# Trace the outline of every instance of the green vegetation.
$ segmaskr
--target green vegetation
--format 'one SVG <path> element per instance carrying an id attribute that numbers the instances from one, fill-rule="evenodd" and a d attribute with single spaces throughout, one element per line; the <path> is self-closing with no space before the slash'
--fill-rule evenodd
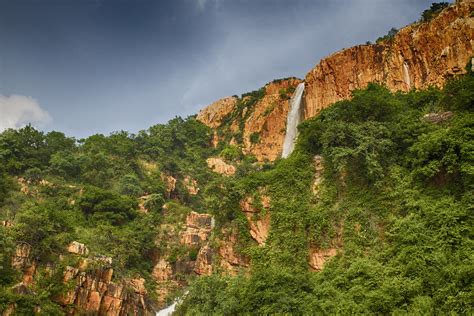
<path id="1" fill-rule="evenodd" d="M 434 18 L 435 17 L 444 9 L 449 6 L 449 3 L 447 2 L 440 2 L 438 3 L 432 3 L 430 8 L 426 10 L 423 11 L 422 16 L 420 20 L 420 22 L 427 22 Z"/>
<path id="2" fill-rule="evenodd" d="M 246 93 L 242 94 L 232 112 L 223 118 L 221 126 L 218 132 L 221 137 L 223 136 L 225 143 L 229 143 L 232 138 L 239 144 L 243 144 L 243 132 L 247 118 L 251 116 L 254 110 L 255 104 L 265 96 L 266 90 L 264 86 L 261 89 Z M 231 132 L 231 124 L 236 121 L 238 126 L 238 130 L 235 134 Z"/>
<path id="3" fill-rule="evenodd" d="M 58 132 L 43 133 L 29 126 L 16 130 L 7 130 L 0 134 L 0 221 L 7 221 L 11 227 L 0 225 L 0 313 L 12 303 L 18 303 L 18 314 L 31 314 L 34 308 L 39 306 L 44 313 L 54 315 L 62 313 L 53 298 L 65 290 L 61 278 L 65 262 L 58 259 L 60 254 L 68 261 L 73 258 L 65 252 L 66 246 L 73 240 L 85 244 L 89 249 L 91 258 L 105 256 L 112 258 L 115 279 L 140 276 L 146 278 L 148 287 L 155 287 L 150 276 L 153 254 L 156 250 L 155 240 L 159 234 L 159 224 L 178 220 L 182 222 L 191 209 L 183 205 L 192 206 L 196 212 L 204 209 L 204 200 L 202 196 L 190 196 L 182 182 L 186 175 L 197 180 L 203 190 L 208 182 L 217 177 L 207 167 L 206 158 L 217 153 L 210 145 L 211 131 L 192 117 L 187 119 L 176 118 L 165 124 L 156 125 L 135 135 L 124 132 L 113 133 L 109 136 L 96 135 L 77 141 Z M 30 289 L 30 294 L 16 294 L 10 289 L 20 281 L 20 273 L 11 267 L 11 259 L 18 244 L 31 245 L 32 257 L 40 263 L 34 283 Z M 169 175 L 178 179 L 173 196 L 169 197 L 161 175 Z M 162 210 L 163 204 L 171 199 L 169 209 L 174 213 L 165 218 Z M 49 265 L 59 275 L 58 279 L 53 278 L 45 268 Z M 143 205 L 149 213 L 139 212 L 139 203 L 143 194 Z M 188 254 L 194 260 L 197 254 L 195 249 Z"/>
<path id="4" fill-rule="evenodd" d="M 190 291 L 178 310 L 178 314 L 364 314 L 469 314 L 472 310 L 472 225 L 474 145 L 474 88 L 474 75 L 468 75 L 448 82 L 444 90 L 432 89 L 407 93 L 392 93 L 382 86 L 371 84 L 367 89 L 356 91 L 351 100 L 339 102 L 323 111 L 319 116 L 302 123 L 296 151 L 287 159 L 278 161 L 267 170 L 251 172 L 227 182 L 226 186 L 210 187 L 211 192 L 207 192 L 209 209 L 216 213 L 219 225 L 246 226 L 236 205 L 244 196 L 266 194 L 271 197 L 272 228 L 265 246 L 258 248 L 243 232 L 240 238 L 243 251 L 251 256 L 251 272 L 232 277 L 216 274 L 198 279 L 191 284 Z M 310 244 L 320 249 L 337 248 L 339 253 L 319 273 L 309 272 L 307 258 Z M 323 181 L 316 196 L 310 191 L 314 173 L 311 159 L 315 155 L 322 155 L 324 162 Z M 429 112 L 442 113 L 452 110 L 453 116 L 436 122 L 427 121 L 424 117 Z"/>
<path id="5" fill-rule="evenodd" d="M 249 139 L 251 143 L 252 144 L 256 144 L 260 142 L 260 133 L 256 132 L 254 132 L 250 135 Z"/>
<path id="6" fill-rule="evenodd" d="M 376 43 L 379 44 L 383 43 L 384 42 L 391 41 L 395 36 L 398 32 L 398 29 L 392 27 L 388 32 L 387 34 L 383 36 L 376 39 Z"/>
<path id="7" fill-rule="evenodd" d="M 230 162 L 239 160 L 243 158 L 243 154 L 239 147 L 231 145 L 226 145 L 222 150 L 219 155 L 226 160 Z"/>
<path id="8" fill-rule="evenodd" d="M 435 3 L 437 2 L 433 3 L 432 3 L 430 8 L 423 11 L 422 15 L 419 22 L 423 23 L 428 22 L 438 15 L 440 13 L 446 8 L 449 6 L 449 2 L 441 2 Z M 384 42 L 391 41 L 395 36 L 398 32 L 399 30 L 393 27 L 388 31 L 388 33 L 387 34 L 378 38 L 377 39 L 375 43 L 380 44 Z M 370 44 L 370 41 L 367 41 L 366 44 Z"/>

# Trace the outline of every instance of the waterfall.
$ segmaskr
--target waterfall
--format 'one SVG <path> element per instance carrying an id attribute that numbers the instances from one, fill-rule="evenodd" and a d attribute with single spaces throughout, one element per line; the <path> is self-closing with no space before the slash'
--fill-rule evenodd
<path id="1" fill-rule="evenodd" d="M 411 82 L 409 72 L 408 64 L 405 61 L 403 64 L 403 70 L 404 80 L 409 89 L 411 89 Z"/>
<path id="2" fill-rule="evenodd" d="M 175 301 L 173 304 L 161 310 L 156 313 L 156 316 L 168 316 L 172 315 L 176 308 L 176 306 L 178 302 Z"/>
<path id="3" fill-rule="evenodd" d="M 155 313 L 155 316 L 171 316 L 175 311 L 178 304 L 180 304 L 183 299 L 188 293 L 188 291 L 186 291 L 182 296 L 175 299 L 172 304 L 161 310 Z"/>
<path id="4" fill-rule="evenodd" d="M 301 106 L 304 89 L 304 81 L 297 86 L 297 87 L 290 101 L 290 110 L 288 114 L 287 121 L 286 133 L 283 145 L 282 158 L 287 158 L 291 154 L 294 149 L 296 139 L 297 135 L 297 127 L 300 122 L 301 118 Z"/>

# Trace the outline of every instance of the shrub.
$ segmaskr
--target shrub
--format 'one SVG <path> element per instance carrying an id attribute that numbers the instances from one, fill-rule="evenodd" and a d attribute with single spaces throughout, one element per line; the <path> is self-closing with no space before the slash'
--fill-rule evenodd
<path id="1" fill-rule="evenodd" d="M 249 139 L 251 143 L 252 144 L 256 144 L 260 142 L 260 133 L 256 132 L 255 132 L 250 135 Z"/>
<path id="2" fill-rule="evenodd" d="M 236 146 L 230 145 L 226 145 L 219 155 L 226 160 L 230 161 L 234 161 L 242 158 L 242 153 L 240 149 Z"/>
<path id="3" fill-rule="evenodd" d="M 383 42 L 392 40 L 398 32 L 398 29 L 392 27 L 388 32 L 387 34 L 381 37 L 377 38 L 376 43 L 378 44 Z"/>
<path id="4" fill-rule="evenodd" d="M 156 194 L 156 193 L 148 196 L 147 200 L 145 201 L 144 206 L 147 209 L 151 212 L 161 212 L 162 208 L 165 203 L 165 201 L 162 195 L 160 194 Z"/>
<path id="5" fill-rule="evenodd" d="M 422 16 L 420 20 L 422 22 L 427 22 L 434 18 L 435 17 L 444 9 L 449 6 L 449 3 L 447 2 L 439 2 L 437 3 L 432 3 L 430 8 L 426 10 L 423 11 Z"/>

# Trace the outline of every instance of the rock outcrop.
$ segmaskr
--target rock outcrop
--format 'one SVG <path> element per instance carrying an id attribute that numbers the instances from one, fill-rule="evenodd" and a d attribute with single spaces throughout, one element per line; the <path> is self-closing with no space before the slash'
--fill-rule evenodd
<path id="1" fill-rule="evenodd" d="M 253 239 L 260 245 L 264 245 L 269 233 L 270 229 L 270 197 L 266 195 L 262 194 L 260 197 L 261 203 L 257 203 L 252 196 L 248 196 L 240 202 L 241 209 L 244 213 L 248 220 L 250 229 L 250 233 Z"/>
<path id="2" fill-rule="evenodd" d="M 27 286 L 33 282 L 33 278 L 37 268 L 37 262 L 32 257 L 32 248 L 29 244 L 25 243 L 21 243 L 16 246 L 15 253 L 12 258 L 12 262 L 11 263 L 13 268 L 22 272 L 22 283 Z"/>
<path id="3" fill-rule="evenodd" d="M 186 219 L 186 225 L 185 230 L 181 233 L 180 238 L 180 242 L 185 245 L 190 246 L 197 246 L 202 245 L 203 242 L 207 241 L 210 235 L 212 229 L 213 223 L 212 216 L 208 214 L 200 214 L 195 212 L 191 212 Z"/>
<path id="4" fill-rule="evenodd" d="M 198 194 L 200 189 L 198 186 L 197 180 L 190 178 L 192 177 L 186 176 L 185 176 L 183 180 L 185 186 L 187 190 L 190 195 L 196 195 Z"/>
<path id="5" fill-rule="evenodd" d="M 323 164 L 323 160 L 322 156 L 318 155 L 316 155 L 313 159 L 313 165 L 315 172 L 313 180 L 312 189 L 312 193 L 316 196 L 320 195 L 319 194 L 320 187 L 323 180 L 323 169 L 324 171 Z"/>
<path id="6" fill-rule="evenodd" d="M 234 174 L 235 174 L 236 170 L 235 166 L 226 163 L 223 159 L 216 157 L 212 157 L 207 159 L 207 164 L 210 169 L 215 172 L 226 176 L 230 176 Z"/>
<path id="7" fill-rule="evenodd" d="M 300 79 L 293 78 L 270 83 L 265 86 L 265 96 L 260 100 L 256 104 L 251 115 L 245 121 L 243 133 L 243 152 L 246 154 L 252 154 L 260 161 L 273 161 L 281 156 L 282 146 L 284 141 L 286 129 L 286 120 L 289 110 L 289 101 L 295 88 L 301 81 Z M 251 135 L 258 135 L 258 140 L 253 140 Z"/>
<path id="8" fill-rule="evenodd" d="M 112 282 L 113 269 L 108 267 L 100 268 L 90 271 L 81 271 L 80 269 L 68 266 L 64 273 L 63 282 L 74 286 L 67 293 L 57 298 L 58 303 L 62 304 L 71 314 L 80 313 L 117 316 L 122 315 L 155 315 L 147 301 L 147 292 L 144 286 L 145 282 L 144 278 L 124 280 L 120 283 Z"/>
<path id="9" fill-rule="evenodd" d="M 194 268 L 194 272 L 199 275 L 210 275 L 212 272 L 213 268 L 212 266 L 213 262 L 214 252 L 212 248 L 207 244 L 200 248 L 196 261 L 196 263 Z"/>
<path id="10" fill-rule="evenodd" d="M 309 264 L 310 268 L 314 271 L 320 271 L 323 269 L 325 262 L 337 254 L 337 250 L 335 248 L 323 249 L 319 249 L 315 247 L 310 247 L 309 254 Z"/>
<path id="11" fill-rule="evenodd" d="M 234 275 L 241 269 L 249 266 L 249 259 L 244 256 L 236 250 L 238 239 L 237 235 L 237 231 L 232 229 L 227 229 L 222 231 L 223 238 L 219 242 L 218 252 L 220 261 L 220 267 L 229 274 Z"/>
<path id="12" fill-rule="evenodd" d="M 89 253 L 89 251 L 87 247 L 83 244 L 76 241 L 73 241 L 68 245 L 67 250 L 70 253 L 75 254 L 83 256 L 87 256 Z"/>
<path id="13" fill-rule="evenodd" d="M 51 265 L 41 266 L 39 267 L 49 272 L 50 277 L 56 272 L 62 273 L 62 282 L 67 285 L 67 291 L 54 297 L 54 301 L 61 305 L 67 314 L 109 315 L 113 316 L 126 315 L 154 315 L 152 305 L 148 298 L 144 278 L 128 279 L 121 279 L 112 282 L 113 271 L 110 258 L 98 256 L 92 259 L 86 258 L 80 258 L 77 266 L 66 266 L 65 271 L 57 270 Z M 23 273 L 21 282 L 12 288 L 13 293 L 33 295 L 35 275 L 38 263 L 32 256 L 33 250 L 29 244 L 19 243 L 12 258 L 12 266 Z M 70 255 L 86 256 L 89 252 L 86 245 L 73 241 L 66 249 Z M 16 306 L 12 304 L 9 308 L 9 312 L 14 313 Z M 60 255 L 60 261 L 64 260 L 64 255 Z"/>
<path id="14" fill-rule="evenodd" d="M 170 197 L 171 195 L 174 191 L 176 187 L 176 185 L 177 179 L 169 175 L 163 174 L 161 174 L 161 178 L 165 185 L 165 188 L 167 197 Z"/>
<path id="15" fill-rule="evenodd" d="M 216 128 L 220 126 L 224 117 L 226 117 L 234 108 L 237 103 L 238 99 L 237 97 L 226 97 L 215 102 L 200 111 L 197 116 L 197 120 L 212 128 Z"/>
<path id="16" fill-rule="evenodd" d="M 370 45 L 361 45 L 340 51 L 321 60 L 319 64 L 306 75 L 305 100 L 304 117 L 309 118 L 315 116 L 323 109 L 338 101 L 349 98 L 353 90 L 364 88 L 371 82 L 378 82 L 384 84 L 392 91 L 407 91 L 414 88 L 425 88 L 432 85 L 437 86 L 442 86 L 448 78 L 465 72 L 464 68 L 473 54 L 474 32 L 474 18 L 471 13 L 474 9 L 474 0 L 462 0 L 447 8 L 429 22 L 413 24 L 402 29 L 392 39 L 381 43 Z"/>
<path id="17" fill-rule="evenodd" d="M 286 119 L 289 109 L 289 101 L 297 85 L 302 82 L 299 78 L 290 78 L 275 81 L 267 84 L 264 88 L 264 95 L 256 103 L 251 106 L 246 106 L 240 114 L 234 116 L 232 121 L 226 123 L 230 125 L 228 132 L 242 135 L 242 143 L 238 143 L 235 137 L 230 140 L 230 144 L 235 145 L 240 145 L 245 154 L 252 154 L 260 161 L 273 161 L 281 155 L 281 150 L 285 135 L 286 125 Z M 225 118 L 229 116 L 236 108 L 239 103 L 239 99 L 233 97 L 220 100 L 210 105 L 204 109 L 198 114 L 197 119 L 207 125 L 217 130 L 221 128 Z M 213 144 L 216 145 L 224 137 L 219 137 L 217 131 L 214 135 Z M 240 99 L 241 106 L 245 106 L 245 102 L 249 97 L 247 96 Z"/>

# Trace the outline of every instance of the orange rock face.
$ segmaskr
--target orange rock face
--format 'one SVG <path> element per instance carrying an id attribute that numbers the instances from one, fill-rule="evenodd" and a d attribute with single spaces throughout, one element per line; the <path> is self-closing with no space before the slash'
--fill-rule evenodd
<path id="1" fill-rule="evenodd" d="M 73 241 L 68 245 L 67 250 L 70 253 L 75 254 L 83 256 L 87 256 L 89 252 L 88 248 L 83 244 L 76 241 Z"/>
<path id="2" fill-rule="evenodd" d="M 173 177 L 169 175 L 163 174 L 161 174 L 161 178 L 164 183 L 165 183 L 166 187 L 166 193 L 168 197 L 172 194 L 171 193 L 175 190 L 177 180 Z"/>
<path id="3" fill-rule="evenodd" d="M 146 281 L 142 278 L 126 280 L 120 283 L 115 283 L 111 281 L 113 270 L 110 268 L 102 268 L 87 272 L 79 272 L 79 268 L 67 267 L 62 280 L 66 283 L 75 283 L 75 287 L 70 290 L 66 293 L 57 298 L 58 303 L 71 309 L 72 314 L 77 312 L 76 308 L 83 311 L 91 314 L 110 315 L 151 315 L 153 314 L 146 300 L 147 292 L 144 285 Z"/>
<path id="4" fill-rule="evenodd" d="M 197 120 L 212 128 L 216 128 L 220 126 L 224 117 L 232 111 L 238 100 L 236 97 L 226 97 L 215 102 L 200 111 L 197 116 Z"/>
<path id="5" fill-rule="evenodd" d="M 196 246 L 200 245 L 209 238 L 212 228 L 212 216 L 208 214 L 200 214 L 195 212 L 191 212 L 186 219 L 186 225 L 185 230 L 181 233 L 180 238 L 180 243 L 189 246 Z"/>
<path id="6" fill-rule="evenodd" d="M 253 197 L 247 197 L 243 200 L 240 203 L 241 208 L 247 218 L 249 222 L 250 229 L 250 233 L 253 239 L 260 245 L 264 245 L 269 233 L 270 229 L 270 214 L 269 210 L 270 206 L 270 198 L 265 195 L 261 195 L 261 202 L 263 210 L 259 209 L 254 200 Z"/>
<path id="7" fill-rule="evenodd" d="M 365 88 L 369 82 L 378 82 L 384 84 L 393 91 L 407 91 L 413 88 L 425 88 L 431 85 L 442 86 L 448 78 L 465 72 L 465 67 L 473 53 L 474 29 L 474 18 L 470 16 L 474 6 L 474 0 L 464 0 L 446 9 L 430 22 L 413 24 L 400 30 L 393 40 L 378 44 L 370 45 L 362 45 L 343 50 L 321 60 L 319 64 L 306 75 L 305 100 L 304 117 L 309 118 L 314 116 L 334 102 L 349 98 L 354 89 Z"/>
<path id="8" fill-rule="evenodd" d="M 152 274 L 152 275 L 155 279 L 156 280 L 161 281 L 165 281 L 171 279 L 173 272 L 172 268 L 169 262 L 168 262 L 164 259 L 160 259 L 154 267 Z"/>
<path id="9" fill-rule="evenodd" d="M 228 164 L 220 158 L 213 157 L 207 159 L 207 163 L 209 168 L 213 171 L 217 173 L 219 173 L 223 175 L 228 176 L 235 174 L 236 170 L 236 168 L 232 165 Z"/>
<path id="10" fill-rule="evenodd" d="M 193 179 L 188 176 L 185 176 L 183 181 L 185 186 L 188 191 L 189 194 L 192 195 L 196 195 L 198 194 L 200 189 L 198 186 L 197 180 Z"/>
<path id="11" fill-rule="evenodd" d="M 259 161 L 273 161 L 281 155 L 281 150 L 285 135 L 286 125 L 286 119 L 289 109 L 289 101 L 294 89 L 302 80 L 295 78 L 290 78 L 269 83 L 265 87 L 265 94 L 255 105 L 250 108 L 245 108 L 242 113 L 245 118 L 236 116 L 230 124 L 230 131 L 233 133 L 241 132 L 243 137 L 242 149 L 245 154 L 254 154 Z M 218 101 L 208 106 L 199 113 L 197 119 L 210 127 L 217 129 L 221 126 L 224 117 L 232 112 L 238 103 L 238 98 L 227 98 Z M 219 140 L 217 133 L 214 133 L 213 143 L 215 147 Z M 243 129 L 241 130 L 239 120 L 244 119 Z M 233 145 L 238 144 L 234 138 L 229 143 Z M 258 140 L 253 139 L 252 135 L 258 135 Z M 248 95 L 244 100 L 249 99 Z"/>
<path id="12" fill-rule="evenodd" d="M 295 88 L 302 81 L 295 78 L 267 84 L 265 87 L 265 96 L 256 104 L 252 113 L 245 122 L 243 133 L 243 139 L 244 143 L 243 150 L 244 154 L 254 154 L 259 161 L 273 161 L 281 156 L 282 147 L 286 131 L 286 121 L 289 110 L 289 99 L 292 94 L 291 90 Z M 251 134 L 259 134 L 259 139 L 256 143 L 252 143 Z M 282 98 L 281 92 L 287 91 L 287 97 Z"/>
<path id="13" fill-rule="evenodd" d="M 312 193 L 318 197 L 319 193 L 320 188 L 323 178 L 323 169 L 324 171 L 323 162 L 323 157 L 318 155 L 313 158 L 313 164 L 315 171 L 312 187 Z"/>
<path id="14" fill-rule="evenodd" d="M 196 262 L 194 270 L 195 273 L 199 275 L 210 275 L 212 272 L 212 262 L 214 253 L 210 246 L 208 245 L 204 245 L 199 251 Z"/>
<path id="15" fill-rule="evenodd" d="M 309 253 L 309 264 L 311 269 L 315 271 L 321 271 L 323 268 L 325 262 L 337 254 L 337 250 L 334 248 L 324 249 L 320 249 L 312 247 L 311 246 Z"/>
<path id="16" fill-rule="evenodd" d="M 243 256 L 236 250 L 237 238 L 237 232 L 232 230 L 223 230 L 222 234 L 224 237 L 219 243 L 218 253 L 220 258 L 220 266 L 225 271 L 232 275 L 236 274 L 241 268 L 249 267 L 249 259 Z"/>

